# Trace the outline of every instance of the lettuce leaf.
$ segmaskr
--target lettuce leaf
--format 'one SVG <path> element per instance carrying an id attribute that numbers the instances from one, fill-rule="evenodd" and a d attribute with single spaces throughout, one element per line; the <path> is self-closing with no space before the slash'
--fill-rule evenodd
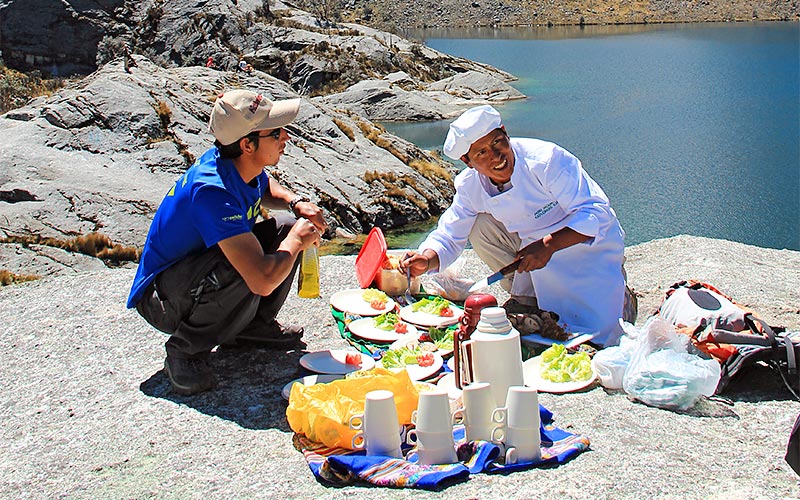
<path id="1" fill-rule="evenodd" d="M 542 379 L 558 383 L 589 380 L 592 376 L 591 359 L 585 352 L 581 352 L 574 354 L 568 354 L 563 345 L 558 344 L 554 344 L 542 353 L 541 358 L 540 372 Z"/>
<path id="2" fill-rule="evenodd" d="M 433 298 L 424 298 L 412 304 L 412 311 L 417 312 L 421 312 L 438 316 L 440 315 L 441 311 L 451 306 L 450 302 L 442 297 L 438 296 L 434 296 Z"/>
<path id="3" fill-rule="evenodd" d="M 375 327 L 382 330 L 389 331 L 394 329 L 394 327 L 399 320 L 398 314 L 392 312 L 388 312 L 375 317 L 374 322 Z"/>

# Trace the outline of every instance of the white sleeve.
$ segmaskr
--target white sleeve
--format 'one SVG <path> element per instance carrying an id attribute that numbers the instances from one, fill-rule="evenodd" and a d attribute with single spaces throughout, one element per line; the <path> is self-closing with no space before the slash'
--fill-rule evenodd
<path id="1" fill-rule="evenodd" d="M 476 218 L 477 214 L 470 202 L 466 189 L 459 190 L 457 185 L 452 205 L 440 217 L 437 227 L 418 248 L 419 253 L 426 249 L 434 250 L 439 258 L 439 269 L 430 272 L 442 271 L 457 259 L 465 247 Z"/>

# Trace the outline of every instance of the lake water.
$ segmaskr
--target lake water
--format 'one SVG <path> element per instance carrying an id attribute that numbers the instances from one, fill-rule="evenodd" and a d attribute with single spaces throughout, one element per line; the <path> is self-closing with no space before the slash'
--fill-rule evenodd
<path id="1" fill-rule="evenodd" d="M 560 144 L 580 158 L 586 170 L 606 190 L 626 232 L 628 245 L 684 233 L 730 240 L 766 247 L 800 250 L 800 85 L 798 76 L 800 36 L 799 23 L 760 23 L 756 24 L 704 24 L 644 26 L 450 30 L 408 33 L 438 51 L 490 64 L 520 78 L 511 84 L 529 97 L 497 106 L 510 135 L 540 138 Z M 387 129 L 427 149 L 441 149 L 449 121 L 407 124 L 387 124 Z"/>

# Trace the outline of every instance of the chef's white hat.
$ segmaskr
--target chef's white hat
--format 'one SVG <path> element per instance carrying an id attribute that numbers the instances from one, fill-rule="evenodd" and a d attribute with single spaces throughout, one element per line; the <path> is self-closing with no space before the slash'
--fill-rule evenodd
<path id="1" fill-rule="evenodd" d="M 495 129 L 501 126 L 501 117 L 498 111 L 489 105 L 482 105 L 467 110 L 451 123 L 443 147 L 444 154 L 453 159 L 458 159 L 469 151 L 472 144 Z"/>

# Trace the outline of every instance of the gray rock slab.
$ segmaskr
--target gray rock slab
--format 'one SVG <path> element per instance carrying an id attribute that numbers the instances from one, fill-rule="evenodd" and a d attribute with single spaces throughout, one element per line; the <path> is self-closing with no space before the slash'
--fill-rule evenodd
<path id="1" fill-rule="evenodd" d="M 303 373 L 297 362 L 304 351 L 220 350 L 211 356 L 219 385 L 216 391 L 192 397 L 175 396 L 161 372 L 165 338 L 124 305 L 133 274 L 132 269 L 105 269 L 0 288 L 0 388 L 0 439 L 0 498 L 363 498 L 615 498 L 748 499 L 800 497 L 797 477 L 783 461 L 789 431 L 800 410 L 771 370 L 755 366 L 725 392 L 732 404 L 705 400 L 687 413 L 677 413 L 634 403 L 623 394 L 593 386 L 583 392 L 561 395 L 541 394 L 541 402 L 554 412 L 557 426 L 590 437 L 591 449 L 559 467 L 498 475 L 477 474 L 439 493 L 355 486 L 332 488 L 316 482 L 294 442 L 284 414 L 287 403 L 280 396 L 281 386 Z M 762 312 L 766 320 L 800 330 L 798 252 L 763 249 L 725 241 L 682 236 L 627 248 L 629 279 L 640 296 L 640 322 L 670 284 L 684 278 L 704 279 Z M 297 320 L 306 325 L 306 351 L 345 347 L 327 307 L 331 293 L 356 286 L 353 255 L 321 258 L 321 299 L 301 299 L 292 293 L 279 318 Z M 478 278 L 489 270 L 468 250 L 463 275 Z M 507 296 L 493 288 L 501 302 Z"/>

